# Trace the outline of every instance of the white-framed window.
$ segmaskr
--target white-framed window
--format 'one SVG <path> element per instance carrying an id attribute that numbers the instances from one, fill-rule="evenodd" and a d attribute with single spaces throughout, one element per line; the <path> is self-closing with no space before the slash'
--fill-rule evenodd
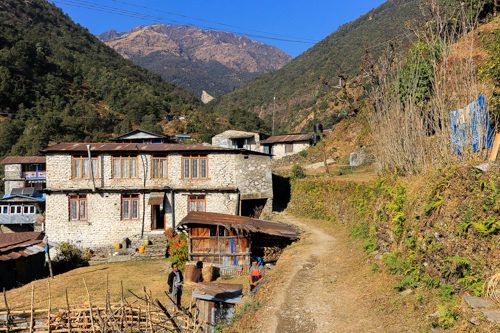
<path id="1" fill-rule="evenodd" d="M 122 220 L 130 220 L 139 219 L 139 194 L 126 194 L 122 195 Z"/>
<path id="2" fill-rule="evenodd" d="M 69 197 L 70 207 L 69 211 L 70 210 L 69 214 L 70 216 L 70 220 L 76 221 L 79 220 L 87 220 L 87 195 L 70 195 Z"/>
<path id="3" fill-rule="evenodd" d="M 191 180 L 198 179 L 208 179 L 208 159 L 206 155 L 190 155 L 188 156 L 183 156 L 182 160 L 183 172 L 183 179 L 187 179 Z"/>
<path id="4" fill-rule="evenodd" d="M 23 214 L 35 214 L 36 212 L 36 207 L 34 206 L 23 206 Z"/>

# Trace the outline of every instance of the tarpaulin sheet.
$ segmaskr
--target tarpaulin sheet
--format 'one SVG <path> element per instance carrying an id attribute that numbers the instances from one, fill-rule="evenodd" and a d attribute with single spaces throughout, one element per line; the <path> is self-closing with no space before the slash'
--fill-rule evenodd
<path id="1" fill-rule="evenodd" d="M 36 214 L 17 214 L 11 215 L 4 214 L 0 215 L 0 225 L 3 224 L 28 224 L 35 223 L 37 219 Z"/>
<path id="2" fill-rule="evenodd" d="M 450 115 L 452 126 L 452 136 L 451 138 L 454 152 L 460 153 L 464 151 L 464 147 L 471 145 L 475 153 L 480 149 L 489 148 L 493 147 L 493 142 L 491 128 L 489 121 L 488 111 L 486 110 L 484 94 L 480 96 L 480 97 L 464 108 L 455 111 L 451 111 Z"/>

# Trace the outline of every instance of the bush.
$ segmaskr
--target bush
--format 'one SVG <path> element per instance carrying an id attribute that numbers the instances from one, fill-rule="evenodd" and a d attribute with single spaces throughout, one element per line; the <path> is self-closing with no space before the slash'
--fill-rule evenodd
<path id="1" fill-rule="evenodd" d="M 180 270 L 184 271 L 185 266 L 188 259 L 188 244 L 186 236 L 183 234 L 177 234 L 171 227 L 164 233 L 167 238 L 167 248 L 168 256 L 171 262 L 177 264 Z"/>
<path id="2" fill-rule="evenodd" d="M 305 174 L 303 169 L 300 165 L 296 164 L 297 165 L 294 165 L 291 171 L 292 172 L 290 178 L 292 181 L 295 180 L 305 178 Z"/>
<path id="3" fill-rule="evenodd" d="M 298 155 L 302 157 L 306 158 L 307 156 L 308 155 L 306 150 L 303 150 L 299 152 Z"/>

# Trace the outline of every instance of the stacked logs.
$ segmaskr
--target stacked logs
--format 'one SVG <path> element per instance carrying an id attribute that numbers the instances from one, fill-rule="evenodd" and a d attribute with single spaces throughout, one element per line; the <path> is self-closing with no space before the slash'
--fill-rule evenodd
<path id="1" fill-rule="evenodd" d="M 284 249 L 277 246 L 272 246 L 274 247 L 264 247 L 263 250 L 264 254 L 263 258 L 262 258 L 264 262 L 274 262 L 278 260 L 281 255 Z"/>

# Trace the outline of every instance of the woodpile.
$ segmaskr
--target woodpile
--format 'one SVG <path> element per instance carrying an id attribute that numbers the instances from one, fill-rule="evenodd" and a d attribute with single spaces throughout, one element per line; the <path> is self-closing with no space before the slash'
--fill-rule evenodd
<path id="1" fill-rule="evenodd" d="M 263 249 L 264 255 L 262 259 L 265 262 L 274 262 L 278 260 L 281 255 L 284 249 L 277 246 L 272 246 L 274 247 L 264 247 Z"/>
<path id="2" fill-rule="evenodd" d="M 194 303 L 192 297 L 189 309 L 175 306 L 175 310 L 169 310 L 157 299 L 153 300 L 151 292 L 148 293 L 144 286 L 144 295 L 138 296 L 129 291 L 138 299 L 128 303 L 123 297 L 123 284 L 121 302 L 113 303 L 109 301 L 109 291 L 107 287 L 105 304 L 96 305 L 92 303 L 85 279 L 83 280 L 87 291 L 88 301 L 84 305 L 70 306 L 68 302 L 68 297 L 66 289 L 66 309 L 51 310 L 51 302 L 50 281 L 48 285 L 49 302 L 47 309 L 34 309 L 34 286 L 32 287 L 31 304 L 31 310 L 15 310 L 9 308 L 7 297 L 4 288 L 3 295 L 5 309 L 0 309 L 0 332 L 38 332 L 42 333 L 71 332 L 95 333 L 128 332 L 174 332 L 178 333 L 185 332 L 207 332 L 208 328 L 207 322 L 198 318 L 199 312 L 196 299 Z M 169 304 L 172 298 L 165 292 L 168 299 L 164 304 Z"/>

